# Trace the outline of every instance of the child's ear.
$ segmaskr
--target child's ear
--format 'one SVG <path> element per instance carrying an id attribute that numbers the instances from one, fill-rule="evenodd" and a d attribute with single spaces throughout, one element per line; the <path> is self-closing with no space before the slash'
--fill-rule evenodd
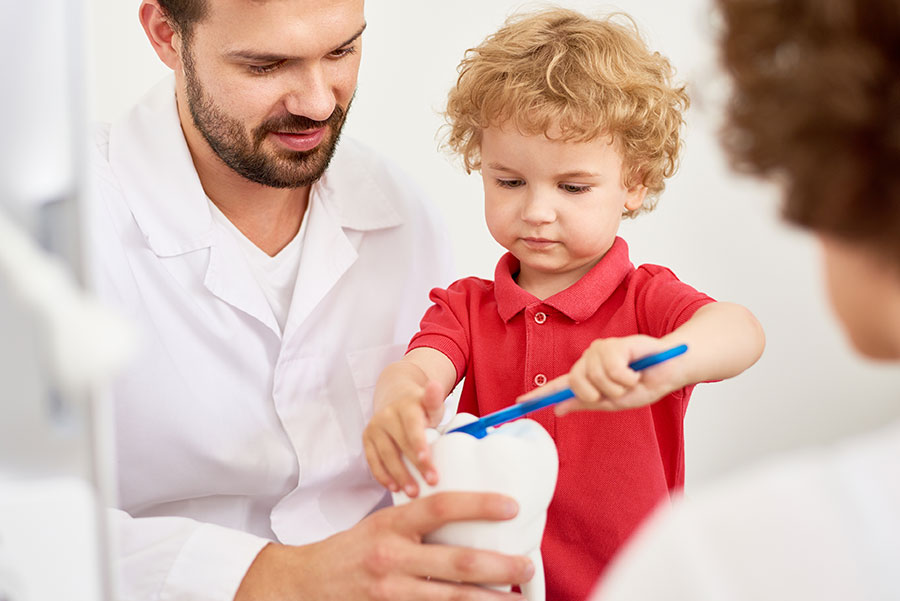
<path id="1" fill-rule="evenodd" d="M 648 191 L 647 187 L 642 185 L 635 185 L 626 190 L 626 201 L 624 206 L 627 210 L 632 211 L 639 209 L 642 205 Z"/>

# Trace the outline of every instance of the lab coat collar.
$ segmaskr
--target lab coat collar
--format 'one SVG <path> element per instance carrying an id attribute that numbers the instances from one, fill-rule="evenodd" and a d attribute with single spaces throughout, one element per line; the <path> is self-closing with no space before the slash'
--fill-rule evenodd
<path id="1" fill-rule="evenodd" d="M 159 257 L 172 257 L 207 248 L 211 250 L 204 285 L 219 298 L 255 318 L 281 337 L 281 332 L 265 297 L 235 245 L 228 242 L 214 225 L 207 198 L 193 164 L 177 112 L 173 76 L 169 76 L 152 89 L 125 117 L 110 128 L 109 147 L 109 165 L 124 189 L 126 201 L 151 250 Z M 351 140 L 342 140 L 325 174 L 312 188 L 306 218 L 310 220 L 293 300 L 288 319 L 292 330 L 303 322 L 355 261 L 363 232 L 402 225 L 403 219 L 388 191 L 390 185 L 373 155 Z"/>
<path id="2" fill-rule="evenodd" d="M 110 128 L 109 159 L 111 169 L 127 191 L 126 201 L 150 248 L 160 257 L 173 256 L 212 246 L 215 240 L 211 213 L 182 131 L 175 100 L 174 77 L 170 75 L 154 86 L 126 116 Z M 337 226 L 359 231 L 370 231 L 401 225 L 403 220 L 386 191 L 376 180 L 372 154 L 360 152 L 359 146 L 351 140 L 342 140 L 325 174 L 313 187 L 311 197 L 315 194 L 329 207 Z"/>
<path id="3" fill-rule="evenodd" d="M 152 88 L 138 104 L 122 119 L 111 126 L 109 138 L 109 161 L 111 169 L 126 191 L 125 199 L 150 248 L 159 256 L 173 256 L 212 246 L 213 223 L 205 193 L 195 170 L 181 127 L 177 112 L 174 88 L 174 76 L 169 76 Z"/>

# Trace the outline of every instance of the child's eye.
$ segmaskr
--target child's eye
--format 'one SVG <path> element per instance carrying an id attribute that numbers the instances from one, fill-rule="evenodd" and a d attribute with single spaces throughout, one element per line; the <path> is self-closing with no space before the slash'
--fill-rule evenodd
<path id="1" fill-rule="evenodd" d="M 281 60 L 275 62 L 263 65 L 247 65 L 248 69 L 253 73 L 262 75 L 273 71 L 283 65 L 287 60 Z"/>
<path id="2" fill-rule="evenodd" d="M 525 184 L 524 180 L 518 179 L 498 179 L 494 180 L 498 186 L 502 188 L 516 188 L 521 186 Z"/>
<path id="3" fill-rule="evenodd" d="M 559 185 L 560 189 L 572 194 L 577 194 L 589 192 L 591 190 L 591 186 L 587 185 L 581 185 L 564 183 Z"/>

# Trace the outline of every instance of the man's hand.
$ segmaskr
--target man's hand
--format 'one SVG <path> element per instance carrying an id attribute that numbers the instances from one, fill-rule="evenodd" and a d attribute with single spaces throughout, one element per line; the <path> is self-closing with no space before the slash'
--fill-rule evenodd
<path id="1" fill-rule="evenodd" d="M 444 600 L 493 601 L 523 599 L 520 595 L 493 591 L 476 585 L 483 584 L 520 584 L 531 579 L 535 569 L 527 558 L 465 548 L 421 543 L 424 535 L 450 522 L 469 520 L 504 520 L 514 517 L 518 509 L 513 499 L 497 494 L 447 492 L 416 500 L 402 506 L 383 509 L 367 517 L 354 527 L 320 542 L 298 547 L 272 543 L 264 548 L 250 567 L 233 601 L 399 601 Z"/>

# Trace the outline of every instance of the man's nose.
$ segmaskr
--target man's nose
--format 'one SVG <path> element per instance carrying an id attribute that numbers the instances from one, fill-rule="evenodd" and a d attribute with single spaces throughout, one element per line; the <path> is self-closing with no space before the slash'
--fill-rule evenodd
<path id="1" fill-rule="evenodd" d="M 530 224 L 540 224 L 553 222 L 556 218 L 556 212 L 552 200 L 549 195 L 538 190 L 531 189 L 526 193 L 521 215 L 522 220 Z"/>
<path id="2" fill-rule="evenodd" d="M 291 89 L 286 93 L 284 103 L 287 110 L 292 114 L 306 117 L 316 121 L 325 121 L 330 117 L 336 106 L 336 98 L 332 87 L 325 70 L 320 63 L 314 63 L 307 66 L 295 77 L 290 80 Z"/>

